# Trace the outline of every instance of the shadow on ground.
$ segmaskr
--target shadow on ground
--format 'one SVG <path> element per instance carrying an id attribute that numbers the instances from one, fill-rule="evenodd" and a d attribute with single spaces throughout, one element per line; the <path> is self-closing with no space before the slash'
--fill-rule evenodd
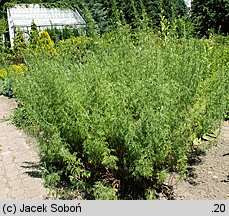
<path id="1" fill-rule="evenodd" d="M 198 185 L 197 181 L 196 180 L 198 176 L 197 175 L 195 171 L 196 171 L 196 166 L 203 164 L 203 160 L 202 157 L 205 156 L 206 156 L 206 151 L 203 150 L 199 148 L 196 149 L 188 154 L 188 163 L 187 174 L 186 181 L 190 184 L 196 186 L 194 185 Z"/>
<path id="2" fill-rule="evenodd" d="M 21 167 L 29 171 L 25 171 L 24 174 L 26 174 L 30 176 L 30 177 L 37 178 L 42 178 L 41 172 L 40 169 L 41 165 L 40 163 L 28 162 L 23 162 L 23 165 Z"/>

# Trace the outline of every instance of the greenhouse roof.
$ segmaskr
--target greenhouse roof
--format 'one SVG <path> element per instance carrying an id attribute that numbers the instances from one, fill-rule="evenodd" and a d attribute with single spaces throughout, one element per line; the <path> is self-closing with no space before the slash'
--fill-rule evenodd
<path id="1" fill-rule="evenodd" d="M 69 9 L 47 8 L 43 7 L 39 5 L 16 5 L 8 10 L 8 18 L 10 22 L 11 22 L 13 26 L 30 26 L 33 19 L 37 26 L 64 25 L 85 25 L 85 21 L 83 19 L 77 11 L 73 11 Z"/>
<path id="2" fill-rule="evenodd" d="M 61 28 L 67 25 L 70 26 L 74 26 L 78 28 L 87 26 L 86 25 L 86 23 L 78 12 L 68 9 L 50 8 L 46 8 L 40 5 L 34 4 L 24 5 L 26 4 L 20 4 L 7 9 L 7 14 L 8 20 L 9 30 L 11 45 L 13 45 L 13 40 L 16 32 L 15 31 L 19 28 L 23 31 L 28 34 L 30 30 L 31 24 L 33 20 L 39 28 L 41 30 L 52 26 Z"/>

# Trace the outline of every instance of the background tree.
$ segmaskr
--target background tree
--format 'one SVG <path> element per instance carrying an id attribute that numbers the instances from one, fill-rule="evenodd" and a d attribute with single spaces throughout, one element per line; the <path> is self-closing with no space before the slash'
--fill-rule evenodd
<path id="1" fill-rule="evenodd" d="M 90 36 L 103 33 L 112 29 L 116 27 L 118 23 L 124 24 L 128 24 L 134 28 L 136 28 L 142 25 L 142 21 L 146 21 L 147 19 L 147 24 L 149 27 L 156 28 L 160 25 L 160 14 L 163 8 L 164 16 L 168 19 L 172 19 L 175 17 L 184 16 L 187 12 L 187 7 L 184 0 L 68 0 L 64 1 L 46 0 L 2 0 L 0 5 L 0 9 L 1 13 L 6 15 L 4 7 L 7 3 L 23 3 L 27 4 L 34 3 L 43 4 L 56 7 L 66 7 L 77 10 L 82 16 L 87 24 L 87 34 Z"/>
<path id="2" fill-rule="evenodd" d="M 86 3 L 89 10 L 95 23 L 96 27 L 98 30 L 99 34 L 101 34 L 108 30 L 109 23 L 108 18 L 108 13 L 107 9 L 103 3 L 101 2 L 103 1 L 93 0 L 86 0 Z"/>
<path id="3" fill-rule="evenodd" d="M 37 26 L 34 21 L 34 19 L 31 24 L 31 29 L 29 39 L 30 44 L 29 44 L 32 49 L 37 49 L 39 43 L 38 38 L 39 40 L 39 32 L 37 28 Z"/>
<path id="4" fill-rule="evenodd" d="M 110 26 L 113 26 L 113 24 L 118 22 L 124 24 L 128 24 L 135 28 L 139 26 L 143 20 L 148 21 L 148 26 L 154 28 L 160 26 L 160 14 L 163 8 L 163 15 L 168 19 L 170 19 L 187 15 L 188 9 L 187 11 L 187 6 L 184 0 L 124 0 L 95 0 L 91 1 L 87 0 L 86 2 L 93 17 L 96 21 L 96 23 L 103 23 L 103 29 L 110 29 Z"/>
<path id="5" fill-rule="evenodd" d="M 14 48 L 13 46 L 15 53 L 20 54 L 25 50 L 27 46 L 26 44 L 26 40 L 25 40 L 23 32 L 19 29 L 18 29 L 14 39 Z"/>
<path id="6" fill-rule="evenodd" d="M 208 36 L 211 31 L 214 30 L 214 32 L 219 33 L 228 34 L 229 32 L 229 1 L 227 0 L 194 0 L 192 1 L 191 10 L 191 17 L 194 24 L 195 32 L 200 36 Z"/>

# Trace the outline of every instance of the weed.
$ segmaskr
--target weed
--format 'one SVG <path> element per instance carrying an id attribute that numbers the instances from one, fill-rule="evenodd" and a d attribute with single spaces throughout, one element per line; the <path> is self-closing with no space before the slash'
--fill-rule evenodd
<path id="1" fill-rule="evenodd" d="M 188 154 L 193 147 L 193 143 L 206 133 L 219 127 L 225 110 L 228 93 L 228 69 L 222 49 L 214 40 L 202 40 L 182 38 L 178 39 L 169 38 L 167 33 L 163 34 L 167 43 L 148 32 L 137 32 L 133 35 L 128 28 L 121 28 L 116 32 L 110 32 L 92 41 L 84 37 L 71 41 L 65 42 L 56 49 L 56 55 L 27 53 L 26 60 L 29 71 L 23 76 L 15 78 L 14 92 L 26 113 L 27 129 L 38 136 L 45 165 L 47 182 L 53 186 L 67 180 L 73 188 L 83 191 L 90 197 L 98 199 L 154 199 L 153 185 L 162 184 L 168 172 L 175 171 L 182 175 L 186 173 Z M 22 121 L 25 126 L 25 118 L 20 120 L 23 115 L 18 115 L 18 122 Z"/>

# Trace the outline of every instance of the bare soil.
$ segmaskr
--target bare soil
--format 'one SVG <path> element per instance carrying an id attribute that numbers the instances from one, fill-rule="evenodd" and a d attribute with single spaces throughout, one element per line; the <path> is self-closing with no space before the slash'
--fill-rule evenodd
<path id="1" fill-rule="evenodd" d="M 186 180 L 178 183 L 174 188 L 174 199 L 179 200 L 229 200 L 229 122 L 224 122 L 218 142 L 212 147 L 206 150 L 205 154 L 200 156 L 196 157 L 193 165 L 189 166 L 189 174 Z"/>

